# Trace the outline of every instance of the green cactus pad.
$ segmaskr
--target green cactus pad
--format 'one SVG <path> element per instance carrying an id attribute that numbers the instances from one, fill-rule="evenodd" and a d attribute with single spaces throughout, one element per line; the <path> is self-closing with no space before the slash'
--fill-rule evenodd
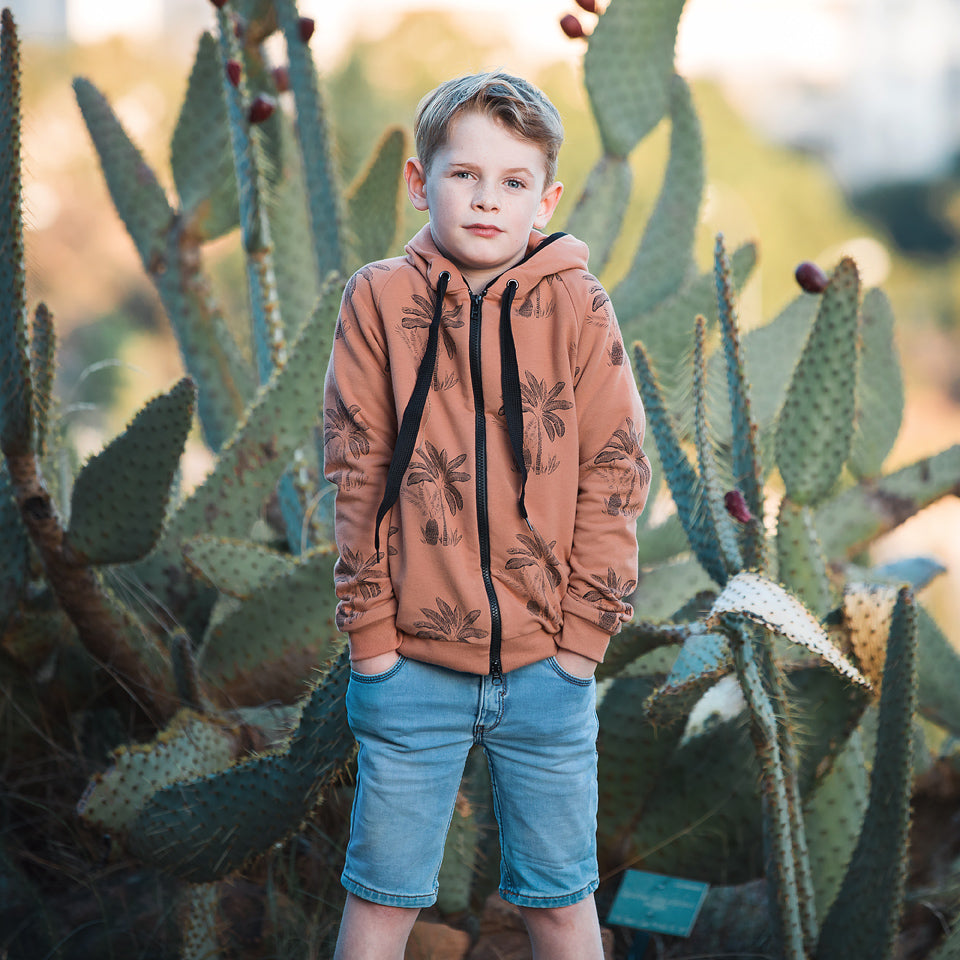
<path id="1" fill-rule="evenodd" d="M 348 232 L 350 237 L 347 272 L 352 272 L 367 263 L 385 258 L 393 252 L 401 220 L 402 202 L 406 197 L 402 177 L 403 165 L 408 153 L 407 138 L 403 128 L 395 127 L 387 130 L 374 150 L 369 163 L 350 186 L 345 195 Z"/>
<path id="2" fill-rule="evenodd" d="M 707 632 L 701 627 L 688 637 L 662 685 L 655 690 L 645 702 L 646 713 L 654 725 L 661 726 L 687 716 L 695 702 L 719 679 L 730 672 L 733 666 L 728 644 L 722 635 Z"/>
<path id="3" fill-rule="evenodd" d="M 309 212 L 304 202 L 305 188 L 301 159 L 292 120 L 285 111 L 277 111 L 270 120 L 276 120 L 281 166 L 267 198 L 267 205 L 271 236 L 274 248 L 273 264 L 283 326 L 288 339 L 299 329 L 315 307 L 322 278 L 317 276 L 313 251 Z"/>
<path id="4" fill-rule="evenodd" d="M 822 627 L 804 606 L 780 585 L 753 572 L 741 572 L 730 579 L 714 602 L 708 622 L 712 626 L 720 624 L 724 615 L 733 614 L 744 617 L 816 653 L 829 663 L 842 675 L 854 682 L 869 688 L 870 683 L 841 653 L 830 641 Z"/>
<path id="5" fill-rule="evenodd" d="M 247 536 L 249 525 L 290 460 L 293 451 L 315 427 L 322 406 L 323 378 L 317 376 L 317 369 L 324 369 L 330 355 L 340 291 L 330 284 L 311 318 L 305 323 L 291 349 L 288 360 L 261 390 L 231 439 L 221 451 L 217 463 L 206 479 L 169 519 L 162 538 L 153 554 L 137 565 L 137 573 L 151 591 L 181 616 L 193 635 L 201 634 L 211 600 L 206 589 L 181 569 L 181 542 L 201 532 L 235 538 Z"/>
<path id="6" fill-rule="evenodd" d="M 627 665 L 650 652 L 665 646 L 682 645 L 690 634 L 691 624 L 663 624 L 634 620 L 624 625 L 609 648 L 602 663 L 598 666 L 596 675 L 599 679 L 621 675 Z"/>
<path id="7" fill-rule="evenodd" d="M 913 719 L 917 696 L 916 667 L 917 641 L 917 621 L 914 601 L 908 587 L 899 593 L 891 624 L 881 693 L 876 751 L 872 768 L 868 806 L 861 831 L 841 887 L 823 923 L 816 954 L 823 957 L 844 957 L 850 960 L 874 960 L 891 956 L 900 924 L 900 912 L 905 882 L 912 782 L 913 742 Z"/>
<path id="8" fill-rule="evenodd" d="M 595 275 L 602 273 L 621 229 L 632 187 L 632 169 L 627 159 L 604 155 L 591 171 L 575 207 L 571 212 L 564 227 L 565 231 L 572 234 L 587 244 L 590 252 L 590 268 Z"/>
<path id="9" fill-rule="evenodd" d="M 777 557 L 777 573 L 779 581 L 815 614 L 821 617 L 826 614 L 831 602 L 825 559 L 815 526 L 812 511 L 809 507 L 797 505 L 784 496 L 779 507 L 776 537 Z"/>
<path id="10" fill-rule="evenodd" d="M 735 486 L 743 495 L 747 506 L 754 519 L 743 528 L 742 538 L 745 556 L 744 565 L 752 569 L 762 569 L 765 565 L 765 550 L 763 472 L 760 457 L 756 425 L 753 418 L 749 383 L 747 379 L 735 305 L 731 266 L 721 234 L 715 241 L 714 270 L 717 291 L 718 311 L 727 376 L 727 395 L 731 410 L 732 433 L 731 460 L 732 479 Z"/>
<path id="11" fill-rule="evenodd" d="M 285 750 L 253 757 L 215 774 L 175 783 L 153 795 L 141 810 L 129 833 L 129 847 L 136 856 L 190 882 L 209 882 L 231 874 L 257 858 L 297 830 L 328 784 L 342 769 L 354 747 L 343 704 L 349 672 L 348 654 L 344 651 L 304 701 L 298 727 Z"/>
<path id="12" fill-rule="evenodd" d="M 832 767 L 803 805 L 809 856 L 814 881 L 815 901 L 818 916 L 825 916 L 838 891 L 861 829 L 866 808 L 869 778 L 859 731 L 855 731 L 848 739 L 834 760 Z"/>
<path id="13" fill-rule="evenodd" d="M 4 544 L 0 552 L 0 637 L 4 632 L 6 623 L 18 606 L 22 588 L 28 576 L 29 558 L 29 539 L 14 498 L 10 475 L 5 460 L 0 459 L 0 543 Z"/>
<path id="14" fill-rule="evenodd" d="M 234 610 L 212 627 L 204 639 L 199 658 L 202 673 L 209 683 L 226 702 L 252 705 L 270 700 L 292 701 L 302 694 L 303 688 L 311 673 L 339 647 L 343 639 L 334 622 L 337 599 L 334 589 L 333 569 L 339 555 L 334 548 L 318 548 L 300 557 L 295 564 L 263 582 Z"/>
<path id="15" fill-rule="evenodd" d="M 458 795 L 446 837 L 438 880 L 439 886 L 437 906 L 443 915 L 456 914 L 469 910 L 474 879 L 477 873 L 477 862 L 479 855 L 480 828 L 472 809 L 472 804 L 462 790 Z"/>
<path id="16" fill-rule="evenodd" d="M 647 619 L 655 621 L 669 618 L 695 594 L 717 588 L 716 584 L 695 559 L 686 557 L 681 559 L 656 565 L 642 572 L 638 587 L 632 599 L 635 609 Z"/>
<path id="17" fill-rule="evenodd" d="M 338 177 L 331 147 L 331 138 L 320 80 L 308 45 L 300 37 L 299 14 L 294 0 L 275 0 L 276 17 L 285 38 L 289 62 L 290 85 L 294 95 L 300 146 L 307 189 L 317 276 L 325 277 L 332 272 L 346 272 L 343 232 L 344 214 Z"/>
<path id="18" fill-rule="evenodd" d="M 720 548 L 724 570 L 727 575 L 735 572 L 743 567 L 743 560 L 733 519 L 725 507 L 724 498 L 724 484 L 719 471 L 708 422 L 705 345 L 705 319 L 699 314 L 695 321 L 695 348 L 693 365 L 695 442 L 698 458 L 699 474 L 703 492 L 700 507 L 703 526 L 709 526 Z M 723 585 L 725 578 L 717 582 Z"/>
<path id="19" fill-rule="evenodd" d="M 960 686 L 960 654 L 924 608 L 917 607 L 919 648 L 917 668 L 918 674 L 918 710 L 924 717 L 949 731 L 955 737 L 960 736 L 960 703 L 956 694 Z"/>
<path id="20" fill-rule="evenodd" d="M 616 850 L 629 835 L 634 821 L 641 813 L 646 796 L 652 791 L 662 773 L 664 764 L 682 735 L 684 725 L 676 724 L 661 730 L 650 723 L 644 711 L 644 702 L 655 690 L 658 680 L 652 676 L 615 679 L 606 689 L 598 710 L 600 721 L 598 740 L 598 773 L 600 813 L 598 819 L 598 837 L 601 850 Z"/>
<path id="21" fill-rule="evenodd" d="M 190 569 L 206 580 L 220 591 L 236 598 L 245 599 L 265 581 L 277 575 L 289 573 L 296 564 L 289 554 L 279 552 L 258 544 L 238 540 L 201 535 L 186 541 L 183 546 L 184 557 Z"/>
<path id="22" fill-rule="evenodd" d="M 760 875 L 762 864 L 757 762 L 747 727 L 741 716 L 711 724 L 697 736 L 687 739 L 646 775 L 654 782 L 642 805 L 635 805 L 631 814 L 634 822 L 629 848 L 643 869 L 710 882 L 744 882 Z M 681 734 L 683 726 L 678 724 L 663 731 L 654 731 L 654 736 L 668 737 L 673 730 Z M 620 757 L 621 770 L 631 761 L 629 754 Z"/>
<path id="23" fill-rule="evenodd" d="M 41 456 L 45 451 L 49 417 L 53 399 L 52 395 L 55 370 L 56 338 L 52 315 L 46 305 L 40 303 L 35 312 L 30 347 L 30 361 L 35 439 L 35 448 Z"/>
<path id="24" fill-rule="evenodd" d="M 960 443 L 877 479 L 864 481 L 838 494 L 819 506 L 815 513 L 815 525 L 821 539 L 825 556 L 830 559 L 854 556 L 874 540 L 899 525 L 933 502 L 960 489 Z"/>
<path id="25" fill-rule="evenodd" d="M 33 391 L 30 374 L 26 320 L 25 272 L 22 220 L 20 47 L 15 23 L 9 9 L 4 9 L 0 26 L 0 208 L 5 212 L 1 225 L 3 255 L 0 259 L 0 449 L 7 455 L 23 455 L 31 449 L 33 436 Z"/>
<path id="26" fill-rule="evenodd" d="M 895 441 L 901 425 L 904 403 L 904 384 L 894 340 L 894 316 L 888 300 L 881 290 L 872 289 L 865 295 L 862 307 L 860 368 L 858 380 L 857 420 L 848 465 L 858 479 L 879 476 L 884 461 Z"/>
<path id="27" fill-rule="evenodd" d="M 78 812 L 87 823 L 112 834 L 126 835 L 142 808 L 156 792 L 173 783 L 224 769 L 238 755 L 243 739 L 239 729 L 188 710 L 183 710 L 174 717 L 170 724 L 152 743 L 120 748 L 114 752 L 112 767 L 92 779 L 78 805 Z"/>
<path id="28" fill-rule="evenodd" d="M 171 485 L 192 421 L 197 389 L 191 379 L 184 378 L 168 392 L 149 402 L 136 416 L 126 430 L 84 466 L 74 484 L 66 545 L 78 561 L 97 564 L 126 563 L 143 558 L 158 540 L 166 511 Z"/>
<path id="29" fill-rule="evenodd" d="M 628 273 L 615 290 L 613 300 L 631 315 L 646 312 L 677 293 L 697 274 L 692 254 L 704 183 L 703 154 L 700 127 L 687 84 L 681 77 L 675 75 L 669 80 L 671 132 L 669 158 L 662 188 Z"/>
<path id="30" fill-rule="evenodd" d="M 722 548 L 715 529 L 709 522 L 703 507 L 704 492 L 702 483 L 680 444 L 655 371 L 643 345 L 639 342 L 634 344 L 636 372 L 649 424 L 655 438 L 659 458 L 679 516 L 689 543 L 703 567 L 718 584 L 726 582 L 727 574 Z"/>
<path id="31" fill-rule="evenodd" d="M 137 248 L 144 267 L 157 288 L 178 341 L 187 370 L 199 385 L 198 411 L 207 441 L 217 450 L 233 430 L 252 390 L 250 372 L 214 301 L 207 280 L 201 273 L 198 239 L 185 219 L 176 216 L 169 206 L 164 191 L 101 94 L 89 81 L 79 78 L 74 81 L 75 94 L 98 154 L 113 202 Z"/>
<path id="32" fill-rule="evenodd" d="M 218 931 L 221 923 L 219 915 L 220 891 L 218 882 L 207 884 L 189 884 L 182 892 L 178 906 L 180 937 L 180 960 L 219 960 L 221 953 Z"/>
<path id="33" fill-rule="evenodd" d="M 605 152 L 616 157 L 627 157 L 634 147 L 660 120 L 668 109 L 673 68 L 674 47 L 683 0 L 618 0 L 605 11 L 592 34 L 584 61 L 585 82 Z"/>
<path id="34" fill-rule="evenodd" d="M 239 222 L 239 202 L 222 86 L 222 67 L 216 40 L 208 31 L 201 36 L 183 104 L 171 142 L 171 169 L 183 212 L 195 232 L 205 240 L 215 239 L 235 228 Z"/>
<path id="35" fill-rule="evenodd" d="M 132 238 L 146 269 L 152 273 L 165 256 L 164 238 L 174 214 L 168 203 L 165 191 L 103 96 L 92 83 L 84 78 L 76 78 L 73 83 L 74 92 L 88 130 L 97 151 L 111 197 L 118 212 Z"/>
<path id="36" fill-rule="evenodd" d="M 859 347 L 859 276 L 854 261 L 846 257 L 841 261 L 824 291 L 816 319 L 791 380 L 777 426 L 776 443 L 777 463 L 789 498 L 798 504 L 816 504 L 827 497 L 849 455 L 855 417 L 857 374 Z"/>

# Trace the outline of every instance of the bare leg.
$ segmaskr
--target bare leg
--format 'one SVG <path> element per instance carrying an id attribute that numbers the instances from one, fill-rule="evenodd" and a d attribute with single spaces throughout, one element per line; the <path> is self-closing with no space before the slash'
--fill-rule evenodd
<path id="1" fill-rule="evenodd" d="M 599 922 L 593 895 L 573 905 L 555 908 L 539 908 L 521 907 L 520 911 L 531 939 L 534 960 L 604 960 Z"/>
<path id="2" fill-rule="evenodd" d="M 403 960 L 407 940 L 419 913 L 419 909 L 388 906 L 366 901 L 348 892 L 340 927 L 334 960 Z"/>

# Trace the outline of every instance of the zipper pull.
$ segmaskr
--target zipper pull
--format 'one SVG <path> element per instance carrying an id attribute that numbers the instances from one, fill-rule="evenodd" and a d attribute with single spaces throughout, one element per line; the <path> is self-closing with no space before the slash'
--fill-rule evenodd
<path id="1" fill-rule="evenodd" d="M 503 677 L 502 665 L 501 660 L 498 658 L 491 662 L 491 677 L 493 685 L 499 685 L 502 683 Z"/>

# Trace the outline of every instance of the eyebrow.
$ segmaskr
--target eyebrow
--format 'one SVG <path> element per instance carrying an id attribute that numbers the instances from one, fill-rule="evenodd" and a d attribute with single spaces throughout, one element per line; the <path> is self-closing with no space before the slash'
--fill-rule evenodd
<path id="1" fill-rule="evenodd" d="M 531 169 L 524 167 L 511 168 L 501 172 L 503 176 L 507 176 L 524 175 L 530 178 L 536 176 Z M 461 167 L 472 170 L 478 169 L 478 165 L 470 161 L 462 160 L 450 160 L 447 167 Z"/>

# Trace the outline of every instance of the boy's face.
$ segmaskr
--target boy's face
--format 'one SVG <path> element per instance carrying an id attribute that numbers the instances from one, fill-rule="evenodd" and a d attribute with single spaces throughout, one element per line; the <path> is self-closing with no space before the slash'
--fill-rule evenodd
<path id="1" fill-rule="evenodd" d="M 541 147 L 518 138 L 505 126 L 494 118 L 475 112 L 465 112 L 453 119 L 446 141 L 425 171 L 419 158 L 408 159 L 404 172 L 410 198 L 416 209 L 429 211 L 432 235 L 440 251 L 458 266 L 473 292 L 481 292 L 489 282 L 525 256 L 531 228 L 545 228 L 563 191 L 559 181 L 545 187 L 546 163 Z"/>

